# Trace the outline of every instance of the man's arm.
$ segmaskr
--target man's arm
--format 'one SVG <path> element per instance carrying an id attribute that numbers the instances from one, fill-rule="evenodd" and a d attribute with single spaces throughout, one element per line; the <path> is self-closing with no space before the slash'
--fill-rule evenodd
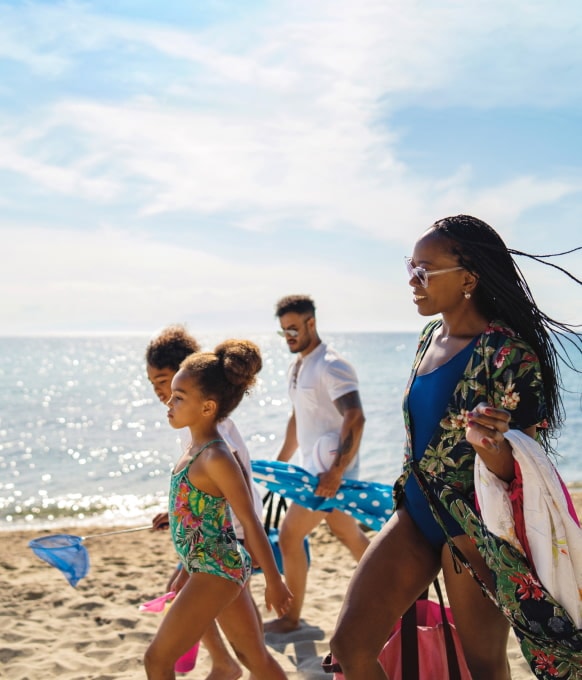
<path id="1" fill-rule="evenodd" d="M 343 417 L 337 453 L 332 468 L 319 476 L 320 481 L 315 495 L 330 497 L 335 496 L 341 483 L 344 472 L 357 454 L 362 437 L 365 419 L 358 390 L 342 395 L 333 403 Z"/>
<path id="2" fill-rule="evenodd" d="M 293 412 L 288 422 L 284 440 L 277 458 L 278 461 L 287 462 L 294 454 L 298 447 L 295 412 Z"/>

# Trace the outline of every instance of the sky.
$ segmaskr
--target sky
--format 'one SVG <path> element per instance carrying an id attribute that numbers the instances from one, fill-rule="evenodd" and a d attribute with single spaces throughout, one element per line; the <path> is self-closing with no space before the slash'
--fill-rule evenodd
<path id="1" fill-rule="evenodd" d="M 293 293 L 311 293 L 317 304 L 319 330 L 362 331 L 419 330 L 423 323 L 413 304 L 403 262 L 420 234 L 437 219 L 457 213 L 473 214 L 491 224 L 511 248 L 541 255 L 582 245 L 582 17 L 579 0 L 414 1 L 410 0 L 191 0 L 0 1 L 0 335 L 55 333 L 153 332 L 169 323 L 186 323 L 192 332 L 243 332 L 275 329 L 274 306 L 279 297 Z M 518 259 L 540 306 L 557 320 L 581 322 L 580 288 L 541 265 Z M 581 277 L 581 253 L 558 260 Z"/>

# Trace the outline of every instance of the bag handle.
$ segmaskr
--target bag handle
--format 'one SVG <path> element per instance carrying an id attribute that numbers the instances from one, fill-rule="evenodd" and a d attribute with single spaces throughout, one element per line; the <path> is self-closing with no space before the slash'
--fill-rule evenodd
<path id="1" fill-rule="evenodd" d="M 401 616 L 401 657 L 402 661 L 401 676 L 402 680 L 420 680 L 418 645 L 417 610 L 416 605 L 419 600 L 428 599 L 428 590 L 425 590 L 408 610 Z M 444 635 L 449 680 L 461 680 L 461 676 L 456 649 L 442 593 L 438 579 L 434 579 L 433 584 L 439 601 Z M 330 651 L 321 664 L 325 673 L 342 673 L 341 665 L 334 661 Z"/>
<path id="2" fill-rule="evenodd" d="M 461 680 L 461 674 L 455 645 L 449 620 L 448 621 L 447 613 L 442 593 L 438 579 L 435 579 L 433 583 L 439 602 L 442 620 L 449 676 L 449 680 Z"/>
<path id="3" fill-rule="evenodd" d="M 419 665 L 418 642 L 417 617 L 416 600 L 412 605 L 401 617 L 401 648 L 402 670 L 402 680 L 419 680 Z"/>
<path id="4" fill-rule="evenodd" d="M 416 606 L 417 600 L 427 599 L 428 591 L 425 591 L 402 616 L 401 625 L 401 657 L 403 661 L 402 668 L 402 680 L 420 680 L 418 645 L 417 612 Z M 433 586 L 437 594 L 440 607 L 448 669 L 449 680 L 461 680 L 460 669 L 455 645 L 442 593 L 438 579 L 434 579 Z"/>
<path id="5" fill-rule="evenodd" d="M 274 495 L 272 491 L 268 491 L 263 498 L 263 507 L 266 508 L 266 514 L 264 524 L 264 529 L 268 534 L 271 524 L 272 515 L 273 507 L 273 497 Z"/>
<path id="6" fill-rule="evenodd" d="M 283 512 L 287 510 L 287 503 L 284 497 L 280 495 L 274 514 L 274 522 L 273 519 L 274 501 L 275 493 L 272 491 L 268 491 L 263 498 L 263 507 L 266 507 L 266 514 L 264 524 L 265 531 L 268 533 L 271 528 L 277 529 L 279 526 L 280 519 Z"/>

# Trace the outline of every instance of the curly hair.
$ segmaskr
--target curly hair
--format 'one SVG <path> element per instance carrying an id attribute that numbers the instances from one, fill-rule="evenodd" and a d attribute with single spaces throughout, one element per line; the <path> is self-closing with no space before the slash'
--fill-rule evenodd
<path id="1" fill-rule="evenodd" d="M 295 313 L 302 314 L 307 313 L 315 317 L 315 304 L 311 297 L 306 295 L 290 295 L 282 298 L 277 302 L 275 309 L 275 315 L 279 318 L 288 313 Z"/>
<path id="2" fill-rule="evenodd" d="M 262 368 L 262 360 L 259 347 L 251 341 L 231 339 L 223 342 L 217 346 L 213 352 L 206 352 L 191 354 L 180 364 L 180 369 L 186 371 L 193 379 L 205 398 L 212 399 L 218 404 L 217 415 L 217 420 L 223 420 L 236 408 L 244 396 L 256 382 L 256 376 Z"/>
<path id="3" fill-rule="evenodd" d="M 157 369 L 162 369 L 169 368 L 177 372 L 183 360 L 189 355 L 200 351 L 200 346 L 196 339 L 188 332 L 185 326 L 181 325 L 171 325 L 166 328 L 150 341 L 146 348 L 145 357 L 148 364 Z"/>
<path id="4" fill-rule="evenodd" d="M 556 268 L 576 282 L 582 284 L 580 280 L 558 265 L 543 260 L 573 252 L 582 248 L 575 248 L 567 252 L 543 255 L 534 255 L 508 248 L 495 230 L 483 221 L 469 215 L 458 215 L 439 220 L 430 227 L 431 232 L 444 238 L 449 242 L 451 251 L 458 259 L 460 265 L 478 277 L 478 283 L 474 293 L 474 300 L 480 313 L 489 320 L 502 320 L 530 345 L 540 361 L 545 397 L 548 413 L 549 437 L 563 424 L 563 407 L 560 395 L 561 381 L 559 360 L 564 361 L 571 368 L 579 372 L 570 359 L 567 347 L 574 348 L 582 353 L 582 335 L 574 329 L 579 327 L 556 321 L 540 310 L 519 267 L 513 259 L 514 255 L 527 257 L 543 264 Z"/>

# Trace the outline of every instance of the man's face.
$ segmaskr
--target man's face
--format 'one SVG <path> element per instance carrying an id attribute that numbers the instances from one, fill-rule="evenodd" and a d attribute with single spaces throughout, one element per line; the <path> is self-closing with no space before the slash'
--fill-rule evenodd
<path id="1" fill-rule="evenodd" d="M 308 314 L 300 314 L 292 312 L 283 315 L 279 318 L 280 326 L 283 333 L 289 349 L 293 354 L 305 351 L 313 341 L 314 337 L 314 319 Z"/>
<path id="2" fill-rule="evenodd" d="M 146 369 L 148 378 L 153 388 L 156 395 L 162 403 L 167 404 L 171 396 L 172 391 L 171 386 L 172 380 L 176 372 L 170 368 L 165 368 L 159 369 L 148 364 Z"/>

